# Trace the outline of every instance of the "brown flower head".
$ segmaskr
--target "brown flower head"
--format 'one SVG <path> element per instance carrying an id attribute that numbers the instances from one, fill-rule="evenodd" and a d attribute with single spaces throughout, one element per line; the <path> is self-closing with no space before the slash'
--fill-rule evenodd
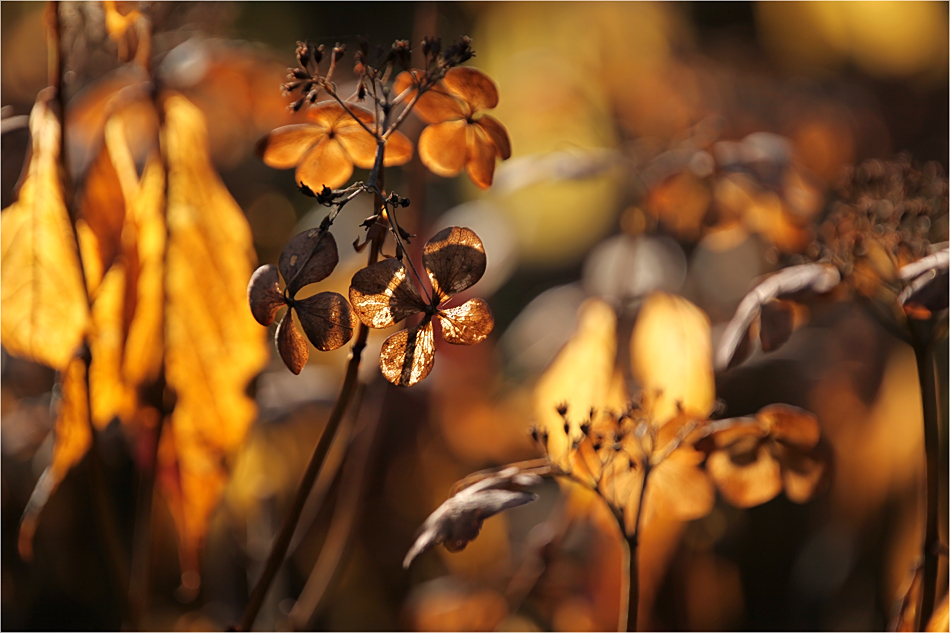
<path id="1" fill-rule="evenodd" d="M 510 141 L 505 127 L 496 119 L 488 115 L 479 116 L 482 111 L 494 108 L 498 103 L 498 93 L 495 83 L 482 71 L 469 67 L 457 67 L 449 70 L 438 84 L 422 94 L 415 105 L 416 112 L 430 125 L 424 129 L 419 139 L 419 153 L 422 161 L 432 172 L 444 177 L 456 176 L 464 168 L 474 183 L 481 188 L 488 188 L 492 182 L 496 157 L 506 161 L 511 155 Z M 394 83 L 394 93 L 399 94 L 419 83 L 419 72 L 414 71 L 401 73 Z"/>
<path id="2" fill-rule="evenodd" d="M 309 351 L 306 341 L 297 329 L 292 317 L 295 309 L 307 337 L 316 348 L 322 351 L 337 349 L 349 341 L 357 324 L 357 320 L 349 304 L 343 296 L 334 292 L 322 292 L 303 299 L 295 299 L 295 295 L 303 286 L 323 280 L 332 272 L 338 261 L 337 246 L 331 233 L 317 229 L 310 229 L 299 234 L 290 241 L 282 252 L 277 266 L 269 264 L 258 268 L 253 275 L 248 286 L 248 298 L 253 316 L 261 325 L 268 326 L 274 322 L 278 310 L 285 305 L 289 306 L 276 331 L 276 343 L 281 358 L 293 373 L 299 374 L 308 359 Z M 278 271 L 286 283 L 285 292 L 280 292 Z"/>
<path id="3" fill-rule="evenodd" d="M 716 422 L 709 429 L 712 433 L 699 444 L 708 451 L 707 469 L 726 500 L 739 507 L 750 507 L 769 501 L 784 489 L 790 500 L 801 503 L 810 499 L 825 478 L 827 458 L 823 454 L 823 445 L 819 445 L 820 429 L 814 416 L 803 410 L 787 405 L 771 405 L 759 411 L 754 417 Z M 713 430 L 721 425 L 723 430 Z"/>
<path id="4" fill-rule="evenodd" d="M 309 109 L 307 115 L 310 123 L 289 125 L 273 130 L 258 143 L 257 152 L 268 166 L 280 169 L 296 168 L 295 178 L 298 184 L 318 193 L 325 186 L 334 189 L 345 183 L 352 174 L 354 165 L 365 170 L 374 167 L 377 141 L 361 124 L 371 127 L 375 124 L 372 112 L 353 104 L 347 105 L 353 116 L 336 101 L 324 101 Z M 413 150 L 411 142 L 401 133 L 393 132 L 387 142 L 384 158 L 384 166 L 400 165 L 410 161 Z"/>
<path id="5" fill-rule="evenodd" d="M 403 262 L 394 258 L 384 260 L 358 271 L 351 281 L 350 299 L 358 317 L 366 326 L 380 329 L 390 327 L 412 314 L 421 313 L 425 315 L 421 323 L 392 335 L 383 343 L 380 362 L 383 375 L 392 383 L 403 386 L 416 384 L 428 375 L 434 365 L 434 340 L 433 317 L 440 319 L 445 340 L 451 344 L 470 345 L 482 341 L 493 329 L 493 319 L 487 303 L 481 299 L 472 299 L 455 308 L 442 309 L 441 304 L 475 284 L 484 273 L 487 261 L 482 243 L 474 232 L 467 228 L 451 227 L 438 233 L 425 244 L 422 260 L 432 286 L 431 299 L 423 299 L 410 279 L 410 274 Z"/>

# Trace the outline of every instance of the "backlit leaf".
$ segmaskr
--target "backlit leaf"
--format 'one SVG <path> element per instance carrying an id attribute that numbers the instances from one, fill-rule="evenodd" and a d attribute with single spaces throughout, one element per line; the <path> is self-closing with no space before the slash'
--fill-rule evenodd
<path id="1" fill-rule="evenodd" d="M 446 341 L 453 344 L 470 345 L 480 342 L 486 338 L 493 328 L 494 323 L 492 315 L 486 302 L 481 299 L 472 299 L 458 307 L 440 311 L 441 322 L 443 335 Z"/>
<path id="2" fill-rule="evenodd" d="M 103 143 L 83 182 L 83 188 L 78 201 L 79 215 L 77 227 L 84 250 L 83 257 L 84 268 L 90 293 L 94 292 L 102 278 L 119 253 L 126 209 L 122 190 L 107 143 Z"/>
<path id="3" fill-rule="evenodd" d="M 380 355 L 380 364 L 383 375 L 392 383 L 399 386 L 412 386 L 425 378 L 430 372 L 434 364 L 434 335 L 432 321 L 426 320 L 423 324 L 396 333 L 384 341 Z"/>
<path id="4" fill-rule="evenodd" d="M 715 399 L 709 318 L 698 308 L 684 298 L 662 293 L 655 293 L 646 299 L 640 311 L 631 339 L 631 357 L 633 374 L 642 388 L 644 410 L 652 414 L 655 423 L 661 426 L 674 417 L 680 406 L 686 413 L 704 420 L 712 410 Z"/>
<path id="5" fill-rule="evenodd" d="M 62 378 L 62 398 L 55 425 L 55 441 L 51 463 L 42 474 L 25 508 L 21 522 L 18 546 L 21 557 L 27 560 L 32 559 L 32 544 L 40 513 L 50 496 L 57 488 L 70 469 L 78 463 L 87 452 L 91 444 L 91 431 L 88 421 L 85 360 L 74 356 L 65 369 Z"/>
<path id="6" fill-rule="evenodd" d="M 353 277 L 349 292 L 350 300 L 358 317 L 365 325 L 375 328 L 389 328 L 408 316 L 425 310 L 426 306 L 411 280 L 406 267 L 398 259 L 389 258 L 361 269 Z"/>
<path id="7" fill-rule="evenodd" d="M 246 219 L 210 164 L 204 118 L 197 108 L 180 95 L 172 94 L 164 99 L 165 123 L 163 146 L 168 167 L 167 203 L 168 241 L 166 259 L 166 329 L 165 364 L 167 384 L 177 395 L 176 407 L 163 434 L 173 434 L 177 460 L 174 464 L 164 452 L 159 466 L 177 469 L 182 511 L 176 516 L 184 562 L 192 560 L 202 543 L 225 481 L 227 461 L 243 440 L 256 414 L 255 402 L 245 393 L 249 382 L 266 362 L 265 330 L 256 323 L 246 306 L 246 289 L 255 258 L 251 233 Z"/>
<path id="8" fill-rule="evenodd" d="M 88 321 L 88 305 L 74 238 L 64 198 L 59 166 L 60 126 L 48 103 L 52 93 L 44 90 L 38 98 L 30 119 L 33 148 L 27 176 L 20 190 L 18 200 L 3 212 L 0 220 L 0 339 L 8 351 L 61 370 L 65 368 L 81 341 Z"/>

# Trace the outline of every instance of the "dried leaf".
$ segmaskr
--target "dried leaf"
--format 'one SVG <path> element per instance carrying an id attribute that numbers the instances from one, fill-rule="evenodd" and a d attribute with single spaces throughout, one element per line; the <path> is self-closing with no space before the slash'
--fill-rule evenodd
<path id="1" fill-rule="evenodd" d="M 804 294 L 818 295 L 830 292 L 842 279 L 837 268 L 829 264 L 816 263 L 789 267 L 769 277 L 759 284 L 742 299 L 733 318 L 727 326 L 720 340 L 716 353 L 716 369 L 721 370 L 733 367 L 745 358 L 738 353 L 748 336 L 750 328 L 759 315 L 762 306 L 773 299 L 780 298 L 796 298 Z"/>
<path id="2" fill-rule="evenodd" d="M 950 626 L 950 612 L 948 612 L 948 596 L 946 593 L 934 611 L 931 618 L 926 627 L 926 632 L 941 632 L 948 631 L 948 626 Z"/>
<path id="3" fill-rule="evenodd" d="M 83 261 L 89 292 L 94 292 L 102 278 L 120 252 L 122 244 L 121 240 L 126 211 L 122 188 L 110 154 L 108 144 L 104 142 L 83 182 L 83 188 L 79 198 L 79 218 L 77 222 L 77 230 L 82 238 L 80 243 L 84 250 Z"/>
<path id="4" fill-rule="evenodd" d="M 453 344 L 470 345 L 480 342 L 486 338 L 493 328 L 494 323 L 492 315 L 487 303 L 481 299 L 472 299 L 458 307 L 440 311 L 441 322 L 443 335 L 446 341 Z"/>
<path id="5" fill-rule="evenodd" d="M 182 511 L 176 515 L 183 563 L 195 559 L 206 534 L 210 517 L 219 499 L 226 477 L 226 463 L 244 439 L 257 411 L 253 400 L 245 393 L 249 382 L 267 362 L 265 333 L 246 308 L 247 288 L 255 257 L 250 229 L 245 217 L 210 164 L 204 118 L 197 108 L 180 95 L 171 94 L 164 99 L 165 123 L 163 143 L 168 167 L 168 242 L 166 260 L 166 380 L 178 398 L 166 432 L 173 434 L 176 462 L 163 452 L 162 468 L 177 468 L 179 489 L 165 492 L 180 495 Z"/>
<path id="6" fill-rule="evenodd" d="M 350 301 L 360 321 L 369 327 L 378 328 L 390 327 L 408 316 L 425 310 L 426 306 L 412 282 L 405 266 L 398 259 L 390 258 L 373 264 L 358 271 L 353 277 L 349 291 Z"/>
<path id="7" fill-rule="evenodd" d="M 310 229 L 299 234 L 289 241 L 281 253 L 278 263 L 279 270 L 285 281 L 291 297 L 294 297 L 303 286 L 323 280 L 333 271 L 339 260 L 336 242 L 331 233 L 317 229 Z"/>
<path id="8" fill-rule="evenodd" d="M 517 489 L 542 483 L 540 477 L 519 472 L 517 468 L 512 467 L 484 479 L 456 493 L 432 513 L 420 529 L 418 536 L 403 561 L 403 567 L 408 568 L 415 557 L 435 545 L 442 543 L 450 551 L 455 552 L 464 549 L 468 543 L 477 536 L 485 519 L 504 510 L 526 504 L 537 499 L 538 495 Z"/>
<path id="9" fill-rule="evenodd" d="M 296 327 L 292 317 L 293 310 L 288 310 L 278 326 L 276 334 L 276 343 L 279 354 L 284 363 L 295 375 L 299 374 L 307 362 L 309 355 L 309 350 L 306 340 Z"/>
<path id="10" fill-rule="evenodd" d="M 278 270 L 276 266 L 269 264 L 259 267 L 253 274 L 248 285 L 247 292 L 252 314 L 257 322 L 264 326 L 268 326 L 272 324 L 279 309 L 287 303 L 284 296 L 280 291 Z"/>
<path id="11" fill-rule="evenodd" d="M 434 335 L 432 322 L 428 319 L 418 326 L 400 331 L 386 339 L 381 348 L 380 364 L 383 375 L 392 383 L 401 386 L 412 386 L 425 378 L 430 372 L 434 363 Z"/>
<path id="12" fill-rule="evenodd" d="M 334 292 L 323 292 L 296 302 L 295 307 L 305 333 L 313 345 L 320 351 L 329 351 L 340 348 L 350 340 L 357 325 L 358 321 L 349 304 L 343 296 Z"/>
<path id="13" fill-rule="evenodd" d="M 51 463 L 42 474 L 33 491 L 25 509 L 21 520 L 18 545 L 20 556 L 25 560 L 32 559 L 32 544 L 40 513 L 51 495 L 57 488 L 70 469 L 80 461 L 91 445 L 91 431 L 89 423 L 85 360 L 73 356 L 62 374 L 62 399 L 55 426 L 55 441 Z"/>
<path id="14" fill-rule="evenodd" d="M 423 254 L 423 262 L 434 290 L 440 297 L 434 301 L 439 304 L 446 299 L 474 285 L 483 275 L 487 264 L 487 259 L 482 242 L 474 232 L 465 227 L 449 227 L 439 232 L 426 243 Z"/>
<path id="15" fill-rule="evenodd" d="M 126 421 L 131 420 L 137 405 L 136 384 L 126 381 L 123 371 L 123 359 L 127 328 L 126 317 L 127 285 L 130 281 L 124 263 L 120 260 L 107 271 L 93 297 L 91 327 L 89 342 L 92 360 L 89 371 L 92 420 L 97 428 L 103 429 L 116 417 Z M 153 342 L 160 345 L 160 339 Z"/>
<path id="16" fill-rule="evenodd" d="M 30 119 L 33 147 L 29 168 L 17 200 L 0 217 L 0 339 L 10 353 L 24 356 L 60 370 L 65 368 L 81 341 L 88 322 L 88 304 L 74 237 L 65 203 L 59 167 L 60 126 L 48 103 L 52 93 L 44 90 L 38 98 Z"/>
<path id="17" fill-rule="evenodd" d="M 661 426 L 674 417 L 680 409 L 699 419 L 705 419 L 712 410 L 715 400 L 709 318 L 698 308 L 683 298 L 663 293 L 654 293 L 647 298 L 641 308 L 631 339 L 631 359 L 634 376 L 640 384 L 643 394 L 642 407 L 652 415 L 655 424 Z"/>

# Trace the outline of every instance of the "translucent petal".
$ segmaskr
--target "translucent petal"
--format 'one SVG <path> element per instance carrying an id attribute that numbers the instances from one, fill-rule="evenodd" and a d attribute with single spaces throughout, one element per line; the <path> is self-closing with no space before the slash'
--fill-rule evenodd
<path id="1" fill-rule="evenodd" d="M 257 153 L 266 165 L 279 169 L 287 169 L 297 166 L 306 153 L 322 139 L 326 137 L 325 131 L 317 126 L 309 124 L 296 124 L 275 129 L 258 141 L 256 148 Z"/>
<path id="2" fill-rule="evenodd" d="M 331 137 L 338 141 L 354 164 L 363 169 L 371 169 L 375 163 L 376 146 L 376 139 L 360 126 L 352 125 L 333 132 Z"/>
<path id="3" fill-rule="evenodd" d="M 472 112 L 476 112 L 495 108 L 498 103 L 498 95 L 497 88 L 494 82 L 488 75 L 474 67 L 461 66 L 450 69 L 446 74 L 442 82 L 447 92 L 457 97 L 471 108 Z"/>
<path id="4" fill-rule="evenodd" d="M 334 292 L 322 292 L 296 302 L 296 309 L 304 331 L 312 344 L 320 351 L 329 351 L 340 348 L 350 340 L 357 325 L 358 321 L 350 305 L 342 295 Z"/>
<path id="5" fill-rule="evenodd" d="M 773 438 L 784 443 L 789 444 L 800 450 L 806 451 L 816 447 L 820 437 L 820 428 L 814 415 L 802 409 L 788 405 L 776 404 L 764 408 L 757 413 L 756 418 L 770 433 Z"/>
<path id="6" fill-rule="evenodd" d="M 307 118 L 327 131 L 351 125 L 355 126 L 359 125 L 349 113 L 335 100 L 328 100 L 319 103 L 307 110 Z M 347 103 L 348 108 L 355 116 L 368 125 L 374 123 L 374 116 L 370 111 L 360 106 Z"/>
<path id="7" fill-rule="evenodd" d="M 482 242 L 472 230 L 464 227 L 449 227 L 439 232 L 426 243 L 423 253 L 423 262 L 434 290 L 439 297 L 434 300 L 438 303 L 470 287 L 480 279 L 485 271 L 487 260 Z"/>
<path id="8" fill-rule="evenodd" d="M 345 183 L 352 173 L 353 165 L 349 157 L 337 140 L 324 136 L 303 158 L 296 169 L 296 180 L 299 185 L 305 185 L 313 191 L 318 193 L 325 186 L 334 189 Z"/>
<path id="9" fill-rule="evenodd" d="M 424 165 L 434 173 L 443 177 L 450 177 L 458 174 L 465 167 L 468 150 L 467 145 L 467 131 L 470 125 L 464 120 L 454 120 L 441 123 L 433 124 L 424 129 L 419 138 L 418 147 L 419 155 Z"/>
<path id="10" fill-rule="evenodd" d="M 473 299 L 457 307 L 440 312 L 443 336 L 447 342 L 460 345 L 470 345 L 481 342 L 491 331 L 494 325 L 493 318 L 487 303 L 481 299 Z"/>
<path id="11" fill-rule="evenodd" d="M 492 184 L 497 154 L 497 150 L 494 143 L 481 126 L 474 124 L 467 127 L 467 155 L 466 170 L 473 183 L 483 189 L 489 188 Z"/>
<path id="12" fill-rule="evenodd" d="M 491 116 L 485 115 L 478 119 L 474 124 L 482 129 L 493 142 L 497 151 L 497 156 L 506 161 L 511 155 L 510 139 L 506 129 L 498 120 Z"/>
<path id="13" fill-rule="evenodd" d="M 738 455 L 730 455 L 730 451 L 716 451 L 707 458 L 706 467 L 725 499 L 736 507 L 752 507 L 770 500 L 782 491 L 782 476 L 779 464 L 773 457 L 765 444 L 759 444 L 754 451 Z"/>
<path id="14" fill-rule="evenodd" d="M 405 164 L 412 158 L 413 152 L 413 146 L 411 141 L 402 133 L 396 131 L 390 137 L 387 142 L 385 151 L 384 162 L 384 166 L 392 166 Z"/>
<path id="15" fill-rule="evenodd" d="M 352 305 L 358 317 L 365 325 L 375 328 L 386 328 L 394 325 L 409 315 L 424 311 L 427 307 L 412 282 L 405 266 L 398 259 L 390 258 L 371 265 L 358 271 L 352 279 L 349 294 Z"/>
<path id="16" fill-rule="evenodd" d="M 400 331 L 388 338 L 381 347 L 380 364 L 383 375 L 392 383 L 399 386 L 411 386 L 425 378 L 430 372 L 434 363 L 434 340 L 433 325 L 429 319 L 419 326 Z"/>
<path id="17" fill-rule="evenodd" d="M 279 290 L 278 279 L 278 271 L 276 266 L 269 264 L 257 269 L 252 276 L 248 286 L 248 298 L 252 314 L 257 322 L 268 327 L 274 320 L 277 312 L 286 302 L 283 295 Z"/>

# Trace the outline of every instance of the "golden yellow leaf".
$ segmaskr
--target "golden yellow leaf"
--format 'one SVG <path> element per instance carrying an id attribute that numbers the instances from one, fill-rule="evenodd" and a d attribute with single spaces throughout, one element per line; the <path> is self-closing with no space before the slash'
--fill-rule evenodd
<path id="1" fill-rule="evenodd" d="M 255 323 L 247 304 L 246 289 L 255 261 L 251 232 L 245 217 L 218 177 L 209 160 L 205 121 L 199 110 L 181 95 L 173 94 L 164 99 L 165 123 L 163 146 L 168 167 L 166 282 L 165 368 L 167 384 L 178 396 L 168 432 L 173 433 L 181 498 L 181 512 L 177 516 L 183 555 L 190 558 L 200 547 L 224 484 L 226 461 L 243 440 L 256 414 L 255 402 L 245 394 L 247 385 L 267 361 L 266 330 Z"/>
<path id="2" fill-rule="evenodd" d="M 122 188 L 107 143 L 103 143 L 94 162 L 85 177 L 78 203 L 79 215 L 77 222 L 85 274 L 90 295 L 96 290 L 104 275 L 118 255 L 121 247 L 121 240 L 126 211 Z"/>
<path id="3" fill-rule="evenodd" d="M 122 361 L 126 331 L 124 319 L 126 294 L 126 285 L 129 281 L 125 266 L 116 263 L 106 274 L 93 297 L 91 330 L 89 339 L 92 361 L 89 369 L 92 419 L 97 428 L 103 429 L 116 415 L 124 420 L 130 420 L 135 411 L 137 399 L 134 385 L 124 380 L 122 373 Z"/>
<path id="4" fill-rule="evenodd" d="M 640 311 L 631 340 L 631 358 L 633 373 L 643 392 L 642 402 L 644 410 L 651 413 L 656 424 L 661 426 L 675 416 L 680 405 L 687 414 L 704 420 L 712 410 L 716 398 L 712 364 L 712 354 L 709 319 L 700 309 L 686 299 L 663 293 L 655 293 L 646 299 Z"/>
<path id="5" fill-rule="evenodd" d="M 581 306 L 575 333 L 540 379 L 534 393 L 534 411 L 539 428 L 547 434 L 547 452 L 552 460 L 565 470 L 570 470 L 569 449 L 572 443 L 564 431 L 564 421 L 557 411 L 559 405 L 568 404 L 567 415 L 574 425 L 570 430 L 575 437 L 582 435 L 576 425 L 589 415 L 591 408 L 602 411 L 606 408 L 618 410 L 623 406 L 622 393 L 613 388 L 614 366 L 616 354 L 616 314 L 606 302 L 591 299 Z M 612 394 L 619 402 L 608 399 Z"/>
<path id="6" fill-rule="evenodd" d="M 21 557 L 27 560 L 32 559 L 32 543 L 40 513 L 50 496 L 54 492 L 70 469 L 79 462 L 86 453 L 91 444 L 91 431 L 88 421 L 88 403 L 86 387 L 86 370 L 85 361 L 78 356 L 71 359 L 62 376 L 62 398 L 55 426 L 55 443 L 51 462 L 38 481 L 24 511 L 20 527 L 18 547 Z"/>
<path id="7" fill-rule="evenodd" d="M 60 370 L 64 369 L 80 343 L 88 320 L 88 305 L 74 237 L 65 203 L 59 165 L 60 124 L 49 106 L 50 92 L 44 91 L 39 96 L 33 110 L 30 123 L 33 142 L 33 151 L 27 176 L 20 191 L 18 200 L 3 212 L 0 223 L 0 340 L 10 353 L 27 357 Z"/>

